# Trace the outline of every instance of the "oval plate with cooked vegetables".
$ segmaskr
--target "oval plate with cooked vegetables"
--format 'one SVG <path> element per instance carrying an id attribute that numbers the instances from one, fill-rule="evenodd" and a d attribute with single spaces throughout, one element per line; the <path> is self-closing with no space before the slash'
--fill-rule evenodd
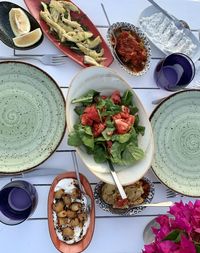
<path id="1" fill-rule="evenodd" d="M 115 164 L 115 168 L 118 174 L 120 181 L 123 185 L 127 185 L 133 183 L 141 178 L 147 171 L 150 167 L 154 151 L 154 145 L 151 125 L 149 121 L 148 116 L 142 104 L 136 94 L 126 82 L 111 69 L 102 67 L 92 67 L 85 69 L 75 76 L 70 85 L 66 101 L 67 101 L 67 123 L 69 135 L 68 141 L 69 145 L 76 146 L 77 151 L 83 161 L 90 171 L 93 173 L 103 181 L 112 184 L 114 184 L 106 159 L 102 161 L 103 156 L 107 158 L 106 154 L 101 151 L 103 151 L 102 147 L 106 146 L 106 139 L 113 141 L 114 144 L 111 149 L 111 159 Z M 84 99 L 88 100 L 89 96 L 88 91 L 90 90 L 96 91 L 103 95 L 107 96 L 106 100 L 102 101 L 102 106 L 105 102 L 108 110 L 104 112 L 109 116 L 110 113 L 116 115 L 110 115 L 114 120 L 109 121 L 104 118 L 103 110 L 99 110 L 101 118 L 97 126 L 98 127 L 98 131 L 94 131 L 95 125 L 93 121 L 91 126 L 88 126 L 89 121 L 86 127 L 80 125 L 80 119 L 85 120 L 96 117 L 95 108 L 85 108 L 83 113 L 77 114 L 77 106 L 81 106 Z M 124 101 L 118 105 L 113 104 L 110 98 L 117 89 Z M 131 113 L 126 113 L 125 117 L 119 114 L 122 110 L 123 104 L 129 103 L 132 104 L 127 110 Z M 74 132 L 77 129 L 84 145 L 80 145 L 73 137 L 75 137 Z M 140 130 L 145 129 L 144 134 L 135 133 L 133 126 L 133 120 L 134 122 L 134 127 L 143 126 Z M 95 138 L 96 134 L 103 125 L 104 132 Z M 119 135 L 108 135 L 113 131 Z M 136 106 L 138 111 L 136 116 L 129 114 L 135 114 Z M 101 152 L 102 156 L 97 157 L 96 154 Z M 93 95 L 91 92 L 91 101 L 93 101 Z M 100 144 L 101 141 L 103 145 L 98 145 L 98 147 L 94 144 Z M 71 103 L 80 101 L 82 103 Z M 115 94 L 117 99 L 119 94 Z M 96 152 L 96 148 L 98 148 L 99 152 Z M 78 129 L 75 127 L 78 123 Z M 83 146 L 89 146 L 89 149 Z M 73 100 L 78 98 L 81 100 Z M 95 120 L 99 120 L 98 116 Z M 139 116 L 139 125 L 138 124 L 138 118 Z M 119 116 L 119 119 L 115 118 Z"/>
<path id="2" fill-rule="evenodd" d="M 111 53 L 109 48 L 95 26 L 85 14 L 74 4 L 70 1 L 62 0 L 52 0 L 48 1 L 34 0 L 35 1 L 28 0 L 24 0 L 27 6 L 31 12 L 34 17 L 38 20 L 43 31 L 51 42 L 58 48 L 66 55 L 79 64 L 84 67 L 87 67 L 92 65 L 99 66 L 108 66 L 113 62 L 113 57 Z"/>
<path id="3" fill-rule="evenodd" d="M 136 205 L 145 204 L 150 203 L 152 200 L 154 196 L 155 189 L 153 183 L 147 178 L 145 177 L 131 185 L 125 186 L 124 189 L 127 195 L 127 199 L 123 200 L 120 195 L 116 187 L 116 186 L 101 182 L 100 182 L 95 186 L 94 195 L 96 202 L 99 206 L 101 208 L 105 211 L 112 212 L 110 213 L 121 215 L 135 215 L 141 212 L 141 211 L 146 208 L 141 206 L 137 207 Z"/>
<path id="4" fill-rule="evenodd" d="M 76 253 L 84 251 L 88 246 L 92 238 L 94 230 L 95 222 L 95 214 L 94 199 L 92 190 L 90 185 L 86 177 L 81 174 L 80 175 L 81 182 L 86 193 L 90 196 L 91 200 L 91 211 L 89 216 L 85 210 L 84 200 L 81 195 L 80 191 L 78 188 L 77 183 L 76 176 L 74 172 L 67 172 L 57 176 L 54 180 L 52 184 L 49 192 L 48 203 L 48 222 L 50 235 L 53 242 L 58 251 L 65 253 L 68 252 L 72 253 Z"/>

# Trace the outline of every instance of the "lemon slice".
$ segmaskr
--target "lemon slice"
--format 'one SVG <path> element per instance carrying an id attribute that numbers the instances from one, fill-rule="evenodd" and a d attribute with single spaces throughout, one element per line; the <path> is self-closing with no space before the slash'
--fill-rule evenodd
<path id="1" fill-rule="evenodd" d="M 39 28 L 36 29 L 19 37 L 12 38 L 14 39 L 13 40 L 14 44 L 18 47 L 27 47 L 32 45 L 39 41 L 42 35 L 41 29 Z"/>
<path id="2" fill-rule="evenodd" d="M 12 8 L 9 13 L 9 20 L 12 30 L 15 35 L 16 36 L 20 36 L 29 32 L 31 28 L 30 22 L 29 19 L 23 10 L 19 8 Z"/>

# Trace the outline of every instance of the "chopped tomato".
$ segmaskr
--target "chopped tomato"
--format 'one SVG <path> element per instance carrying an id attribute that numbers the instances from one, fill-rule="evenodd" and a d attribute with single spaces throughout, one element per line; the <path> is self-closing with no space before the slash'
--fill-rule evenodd
<path id="1" fill-rule="evenodd" d="M 121 112 L 120 114 L 122 119 L 128 119 L 130 115 L 129 113 Z"/>
<path id="2" fill-rule="evenodd" d="M 98 137 L 103 131 L 106 127 L 106 124 L 104 123 L 94 123 L 92 129 L 92 130 L 94 137 Z"/>
<path id="3" fill-rule="evenodd" d="M 81 115 L 81 124 L 85 126 L 88 125 L 88 126 L 92 126 L 93 122 L 93 120 L 88 116 L 89 115 L 85 113 Z"/>
<path id="4" fill-rule="evenodd" d="M 128 132 L 130 130 L 131 126 L 131 125 L 127 123 L 124 119 L 116 119 L 115 122 L 116 129 L 119 134 L 124 134 Z"/>
<path id="5" fill-rule="evenodd" d="M 124 207 L 128 205 L 128 199 L 123 199 L 120 197 L 118 197 L 115 206 L 116 204 L 116 207 L 120 208 Z"/>
<path id="6" fill-rule="evenodd" d="M 87 106 L 84 111 L 84 114 L 87 114 L 89 118 L 96 122 L 100 122 L 100 118 L 96 107 L 95 105 L 90 105 L 92 106 Z"/>
<path id="7" fill-rule="evenodd" d="M 120 92 L 117 90 L 113 92 L 111 96 L 111 100 L 112 100 L 114 104 L 120 104 L 121 103 L 121 99 Z"/>
<path id="8" fill-rule="evenodd" d="M 121 113 L 118 113 L 112 116 L 113 121 L 114 120 L 119 119 L 121 119 Z"/>
<path id="9" fill-rule="evenodd" d="M 133 115 L 129 115 L 129 116 L 126 121 L 126 122 L 132 126 L 133 125 L 134 125 L 135 120 L 135 116 Z"/>
<path id="10" fill-rule="evenodd" d="M 107 97 L 108 96 L 102 95 L 101 98 L 105 100 Z"/>

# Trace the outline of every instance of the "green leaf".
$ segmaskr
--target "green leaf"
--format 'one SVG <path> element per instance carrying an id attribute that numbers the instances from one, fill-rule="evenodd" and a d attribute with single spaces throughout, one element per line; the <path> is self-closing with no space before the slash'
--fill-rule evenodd
<path id="1" fill-rule="evenodd" d="M 80 115 L 79 116 L 83 114 L 85 107 L 83 106 L 76 106 L 74 109 L 74 110 L 76 113 L 76 114 Z"/>
<path id="2" fill-rule="evenodd" d="M 133 100 L 133 95 L 131 91 L 130 90 L 126 90 L 123 95 L 121 101 L 121 103 L 122 105 L 131 106 L 133 105 L 132 98 Z"/>
<path id="3" fill-rule="evenodd" d="M 68 136 L 68 142 L 67 140 L 68 145 L 77 147 L 81 145 L 82 143 L 82 142 L 79 136 L 76 131 L 71 132 Z"/>
<path id="4" fill-rule="evenodd" d="M 81 124 L 78 124 L 74 125 L 74 127 L 75 131 L 81 140 L 83 144 L 93 150 L 94 148 L 94 139 L 91 128 L 90 126 L 82 126 Z"/>
<path id="5" fill-rule="evenodd" d="M 98 163 L 102 163 L 106 161 L 107 159 L 107 155 L 105 147 L 102 145 L 95 145 L 94 152 L 94 160 Z"/>
<path id="6" fill-rule="evenodd" d="M 139 134 L 144 135 L 145 129 L 145 127 L 140 125 L 139 124 L 139 117 L 137 114 L 135 117 L 134 127 L 137 134 L 141 133 Z"/>
<path id="7" fill-rule="evenodd" d="M 195 248 L 196 246 L 196 252 L 199 253 L 200 253 L 200 245 L 196 245 Z"/>
<path id="8" fill-rule="evenodd" d="M 125 143 L 122 144 L 117 142 L 114 142 L 110 150 L 110 155 L 111 153 L 110 159 L 113 163 L 117 164 L 121 164 L 122 156 L 122 152 L 125 148 L 127 144 Z"/>
<path id="9" fill-rule="evenodd" d="M 136 146 L 132 143 L 129 143 L 126 147 L 126 148 L 123 153 L 122 156 L 122 158 L 125 164 L 131 164 L 135 162 L 136 161 L 140 160 L 144 157 L 144 153 L 143 150 Z"/>
<path id="10" fill-rule="evenodd" d="M 104 137 L 101 136 L 96 138 L 93 140 L 96 142 L 105 142 L 106 141 Z"/>
<path id="11" fill-rule="evenodd" d="M 114 122 L 110 120 L 110 119 L 109 117 L 106 121 L 106 126 L 110 128 L 113 128 L 114 126 Z"/>
<path id="12" fill-rule="evenodd" d="M 78 98 L 73 99 L 71 103 L 73 104 L 75 103 L 79 103 L 88 104 L 92 103 L 95 96 L 99 95 L 99 92 L 98 92 L 94 90 L 89 90 L 87 93 Z"/>
<path id="13" fill-rule="evenodd" d="M 163 240 L 169 240 L 174 242 L 178 242 L 180 239 L 180 235 L 181 231 L 178 229 L 176 229 L 174 230 L 167 235 Z"/>
<path id="14" fill-rule="evenodd" d="M 114 132 L 115 128 L 113 127 L 109 128 L 108 126 L 102 133 L 103 136 L 106 141 L 108 141 L 112 139 L 112 133 Z"/>
<path id="15" fill-rule="evenodd" d="M 90 126 L 84 126 L 83 128 L 85 133 L 91 136 L 93 136 L 92 130 Z"/>
<path id="16" fill-rule="evenodd" d="M 118 141 L 120 143 L 124 143 L 128 142 L 131 137 L 131 133 L 127 133 L 125 134 L 116 134 L 112 136 L 111 140 L 114 141 Z"/>
<path id="17" fill-rule="evenodd" d="M 143 136 L 145 132 L 145 127 L 143 126 L 138 125 L 134 127 L 136 128 L 135 129 L 138 134 L 139 134 L 139 133 Z"/>
<path id="18" fill-rule="evenodd" d="M 138 112 L 138 108 L 135 106 L 129 106 L 130 112 L 130 114 L 134 115 Z"/>
<path id="19" fill-rule="evenodd" d="M 94 138 L 91 136 L 87 135 L 83 135 L 81 138 L 82 141 L 84 145 L 88 147 L 93 150 L 94 148 Z"/>
<path id="20" fill-rule="evenodd" d="M 121 106 L 114 104 L 112 100 L 110 98 L 106 98 L 108 99 L 105 99 L 103 103 L 104 103 L 103 109 L 104 107 L 105 111 L 104 109 L 101 113 L 100 111 L 102 117 L 107 116 L 115 115 L 116 114 L 120 112 L 121 112 Z"/>

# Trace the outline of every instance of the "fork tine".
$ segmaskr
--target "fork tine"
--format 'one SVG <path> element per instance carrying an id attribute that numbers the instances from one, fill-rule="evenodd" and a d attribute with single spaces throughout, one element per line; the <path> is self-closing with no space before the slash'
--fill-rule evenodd
<path id="1" fill-rule="evenodd" d="M 52 63 L 59 63 L 57 64 L 61 63 L 59 64 L 65 63 L 65 58 L 58 57 L 54 57 L 53 59 L 52 57 Z"/>
<path id="2" fill-rule="evenodd" d="M 183 197 L 183 195 L 176 192 L 170 189 L 166 189 L 166 197 L 168 198 L 172 198 L 178 196 Z"/>

